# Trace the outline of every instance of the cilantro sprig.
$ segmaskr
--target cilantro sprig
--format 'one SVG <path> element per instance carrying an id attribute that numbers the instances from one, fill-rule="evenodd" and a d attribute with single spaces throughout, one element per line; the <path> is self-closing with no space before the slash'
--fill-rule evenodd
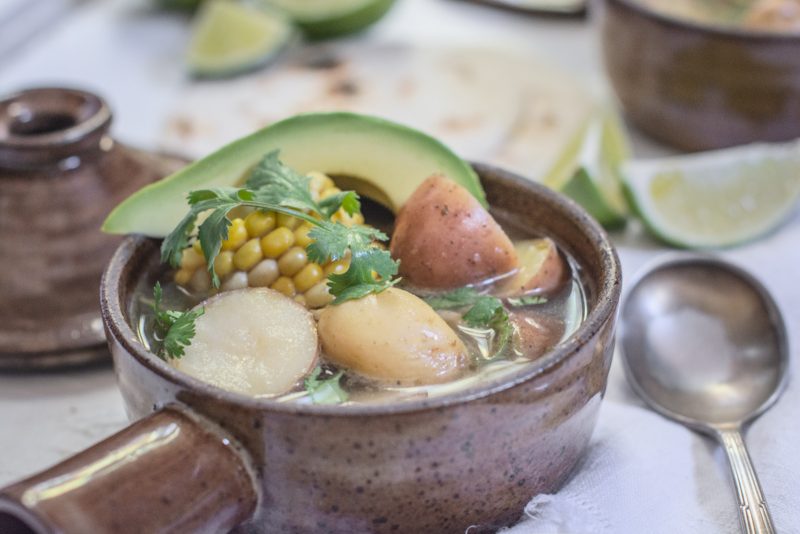
<path id="1" fill-rule="evenodd" d="M 163 292 L 160 283 L 156 282 L 153 292 L 154 302 L 152 307 L 155 320 L 155 331 L 157 338 L 161 340 L 161 346 L 159 350 L 159 355 L 166 358 L 181 358 L 185 353 L 185 347 L 189 346 L 195 335 L 195 320 L 205 312 L 203 308 L 182 312 L 162 309 Z"/>
<path id="2" fill-rule="evenodd" d="M 490 295 L 481 294 L 471 287 L 462 287 L 441 295 L 432 296 L 425 299 L 428 304 L 435 309 L 459 309 L 468 308 L 461 318 L 466 325 L 475 328 L 489 328 L 495 331 L 494 352 L 494 357 L 502 353 L 505 349 L 511 337 L 513 330 L 508 313 L 501 299 Z"/>
<path id="3" fill-rule="evenodd" d="M 214 286 L 218 288 L 220 281 L 214 267 L 214 262 L 228 233 L 228 227 L 232 224 L 227 214 L 234 208 L 244 206 L 281 213 L 299 218 L 315 226 L 308 235 L 315 241 L 307 247 L 309 258 L 318 263 L 341 259 L 350 253 L 350 266 L 346 272 L 329 276 L 328 286 L 336 304 L 381 291 L 393 285 L 392 277 L 397 274 L 398 266 L 388 252 L 376 246 L 374 241 L 387 241 L 388 237 L 378 230 L 360 225 L 347 226 L 331 220 L 331 216 L 342 208 L 351 215 L 360 211 L 360 202 L 357 194 L 351 191 L 343 192 L 316 202 L 309 192 L 309 178 L 295 171 L 281 162 L 276 150 L 265 156 L 254 169 L 244 188 L 215 188 L 193 191 L 188 194 L 189 211 L 174 230 L 162 242 L 162 261 L 178 267 L 183 251 L 190 244 L 198 218 L 202 214 L 208 214 L 199 226 L 197 233 Z"/>
<path id="4" fill-rule="evenodd" d="M 435 309 L 467 309 L 461 318 L 467 326 L 475 328 L 487 328 L 495 331 L 495 348 L 493 358 L 502 353 L 510 340 L 513 333 L 510 317 L 502 299 L 497 297 L 480 293 L 472 287 L 461 287 L 446 293 L 427 297 L 425 301 Z M 512 308 L 543 304 L 547 301 L 546 297 L 535 295 L 505 298 L 506 303 Z"/>
<path id="5" fill-rule="evenodd" d="M 319 378 L 322 372 L 322 368 L 317 366 L 314 370 L 304 381 L 304 386 L 314 404 L 336 404 L 346 402 L 349 398 L 347 393 L 341 386 L 340 381 L 345 372 L 341 371 L 328 378 Z"/>

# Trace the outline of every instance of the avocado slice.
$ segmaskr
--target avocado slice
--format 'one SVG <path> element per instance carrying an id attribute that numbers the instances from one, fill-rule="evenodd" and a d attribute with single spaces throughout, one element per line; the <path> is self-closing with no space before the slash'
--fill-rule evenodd
<path id="1" fill-rule="evenodd" d="M 113 210 L 103 224 L 102 231 L 114 234 L 138 233 L 154 237 L 163 237 L 173 230 L 188 209 L 186 196 L 189 191 L 204 188 L 235 185 L 243 182 L 249 170 L 268 152 L 279 149 L 282 161 L 299 172 L 319 171 L 335 176 L 350 177 L 354 184 L 362 183 L 366 186 L 357 189 L 395 212 L 402 206 L 419 184 L 432 174 L 443 174 L 462 185 L 485 205 L 485 196 L 476 173 L 470 166 L 439 141 L 414 129 L 375 117 L 344 112 L 300 114 L 271 125 L 233 142 L 177 172 L 136 192 Z"/>

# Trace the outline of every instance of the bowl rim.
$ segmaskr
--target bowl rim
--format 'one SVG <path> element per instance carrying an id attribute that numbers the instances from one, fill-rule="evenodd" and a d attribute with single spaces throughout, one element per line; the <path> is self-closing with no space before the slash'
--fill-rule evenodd
<path id="1" fill-rule="evenodd" d="M 705 23 L 664 13 L 646 5 L 640 0 L 606 0 L 606 2 L 619 4 L 645 18 L 651 19 L 662 24 L 727 38 L 739 39 L 752 42 L 772 42 L 796 44 L 800 43 L 800 32 L 773 32 L 765 30 L 747 30 L 737 26 L 726 26 L 721 24 Z"/>
<path id="2" fill-rule="evenodd" d="M 136 362 L 165 380 L 185 389 L 196 391 L 222 401 L 260 411 L 297 415 L 317 415 L 343 417 L 377 416 L 437 410 L 492 396 L 543 375 L 564 363 L 600 332 L 609 320 L 614 320 L 621 292 L 621 267 L 617 253 L 604 229 L 581 207 L 571 199 L 542 185 L 505 170 L 485 164 L 472 163 L 479 176 L 490 172 L 495 180 L 528 189 L 532 194 L 544 198 L 558 210 L 564 212 L 587 236 L 600 257 L 602 278 L 597 281 L 597 303 L 577 329 L 566 339 L 533 363 L 502 377 L 495 378 L 485 383 L 431 398 L 374 404 L 320 405 L 276 401 L 269 398 L 259 398 L 229 391 L 202 381 L 177 370 L 143 347 L 126 319 L 120 304 L 118 288 L 126 272 L 125 266 L 137 249 L 153 239 L 140 235 L 132 235 L 125 238 L 114 253 L 103 275 L 100 292 L 102 318 L 109 335 L 109 344 L 117 342 Z"/>

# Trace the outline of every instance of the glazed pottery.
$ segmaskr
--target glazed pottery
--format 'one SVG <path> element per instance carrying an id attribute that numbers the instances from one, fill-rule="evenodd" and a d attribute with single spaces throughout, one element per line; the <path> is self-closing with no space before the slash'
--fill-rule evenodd
<path id="1" fill-rule="evenodd" d="M 683 150 L 712 149 L 759 141 L 781 141 L 800 137 L 800 34 L 783 34 L 759 32 L 736 28 L 714 27 L 657 13 L 633 0 L 605 0 L 602 27 L 603 52 L 609 77 L 627 115 L 636 126 L 661 141 Z"/>
<path id="2" fill-rule="evenodd" d="M 135 190 L 170 173 L 185 162 L 132 149 L 114 141 L 107 132 L 113 115 L 100 97 L 84 91 L 58 88 L 24 90 L 0 100 L 0 253 L 5 265 L 0 275 L 0 368 L 39 368 L 83 363 L 108 356 L 100 315 L 98 287 L 102 272 L 120 239 L 100 233 L 100 225 L 110 209 Z"/>
<path id="3" fill-rule="evenodd" d="M 160 272 L 158 242 L 142 237 L 128 237 L 113 256 L 101 287 L 103 314 L 120 387 L 130 417 L 138 422 L 111 438 L 49 470 L 0 491 L 0 529 L 4 532 L 172 532 L 202 532 L 351 533 L 355 532 L 452 533 L 491 531 L 519 520 L 525 504 L 537 493 L 557 491 L 587 449 L 603 395 L 612 355 L 615 314 L 620 292 L 620 266 L 615 252 L 601 227 L 573 202 L 544 187 L 492 167 L 475 164 L 496 216 L 516 232 L 549 235 L 582 266 L 589 306 L 588 316 L 573 335 L 535 362 L 506 377 L 441 397 L 371 405 L 308 405 L 276 402 L 227 392 L 184 375 L 144 349 L 130 323 L 131 300 L 137 283 L 151 285 Z"/>

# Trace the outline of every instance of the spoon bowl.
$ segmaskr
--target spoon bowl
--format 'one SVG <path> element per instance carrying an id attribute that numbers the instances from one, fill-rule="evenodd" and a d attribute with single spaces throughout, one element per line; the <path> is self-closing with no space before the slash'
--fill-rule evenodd
<path id="1" fill-rule="evenodd" d="M 726 449 L 737 486 L 743 532 L 772 532 L 771 520 L 740 433 L 742 426 L 759 415 L 776 401 L 787 381 L 789 355 L 786 331 L 779 309 L 766 289 L 754 278 L 742 269 L 711 256 L 687 254 L 659 261 L 638 278 L 632 287 L 622 310 L 620 339 L 624 366 L 631 386 L 650 407 L 667 417 L 718 439 Z"/>

